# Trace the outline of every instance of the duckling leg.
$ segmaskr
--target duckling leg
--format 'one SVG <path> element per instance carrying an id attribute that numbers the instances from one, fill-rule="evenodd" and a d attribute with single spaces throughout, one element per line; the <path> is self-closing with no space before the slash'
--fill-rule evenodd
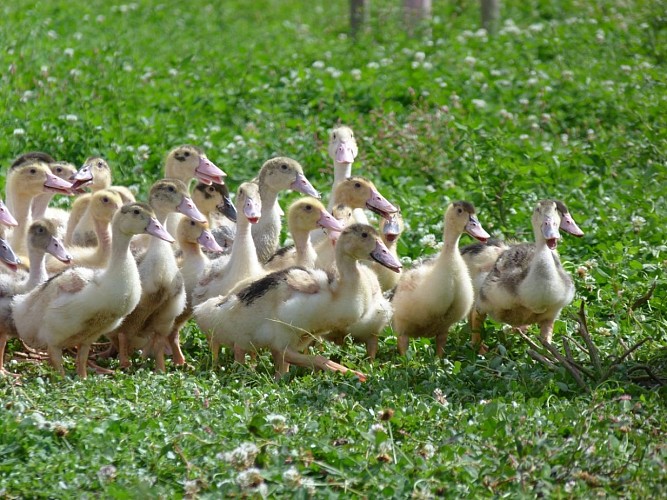
<path id="1" fill-rule="evenodd" d="M 88 357 L 91 347 L 91 343 L 89 343 L 79 345 L 76 357 L 76 365 L 77 373 L 80 378 L 87 378 L 87 371 Z"/>
<path id="2" fill-rule="evenodd" d="M 289 362 L 286 362 L 286 351 L 282 350 L 275 349 L 271 349 L 272 356 L 276 370 L 275 378 L 279 379 L 289 371 Z"/>
<path id="3" fill-rule="evenodd" d="M 378 336 L 373 335 L 365 341 L 368 356 L 371 361 L 374 361 L 377 353 L 378 347 Z"/>
<path id="4" fill-rule="evenodd" d="M 409 338 L 408 336 L 403 334 L 399 334 L 397 338 L 397 346 L 399 354 L 399 355 L 404 356 L 407 352 L 409 345 Z"/>
<path id="5" fill-rule="evenodd" d="M 64 368 L 62 362 L 62 349 L 53 346 L 49 346 L 47 350 L 49 357 L 49 361 L 52 366 L 60 375 L 64 377 L 65 373 Z"/>
<path id="6" fill-rule="evenodd" d="M 122 331 L 118 333 L 118 354 L 119 364 L 120 368 L 130 368 L 129 351 L 129 341 L 126 333 Z"/>
<path id="7" fill-rule="evenodd" d="M 554 320 L 548 320 L 540 324 L 540 333 L 541 339 L 550 344 L 552 342 L 553 330 Z"/>
<path id="8" fill-rule="evenodd" d="M 185 358 L 180 346 L 180 329 L 178 329 L 169 335 L 168 339 L 169 347 L 171 348 L 172 356 L 172 360 L 175 365 L 180 366 L 185 365 Z"/>
<path id="9" fill-rule="evenodd" d="M 210 341 L 210 348 L 212 352 L 212 367 L 213 369 L 217 367 L 218 365 L 219 354 L 221 347 L 221 343 L 217 341 L 213 338 L 211 338 Z"/>
<path id="10" fill-rule="evenodd" d="M 448 336 L 449 330 L 449 325 L 444 330 L 444 331 L 436 335 L 436 354 L 439 358 L 444 356 L 444 350 Z"/>
<path id="11" fill-rule="evenodd" d="M 244 365 L 246 361 L 246 351 L 237 345 L 235 344 L 233 348 L 234 352 L 234 360 L 238 363 Z"/>
<path id="12" fill-rule="evenodd" d="M 20 375 L 9 372 L 4 366 L 4 360 L 5 350 L 8 339 L 8 334 L 4 332 L 0 332 L 0 376 L 5 375 L 10 375 L 14 377 L 18 377 Z"/>
<path id="13" fill-rule="evenodd" d="M 317 355 L 315 356 L 299 353 L 289 349 L 286 349 L 283 354 L 285 361 L 300 366 L 309 367 L 312 369 L 318 368 L 322 370 L 337 371 L 344 373 L 351 372 L 357 376 L 361 382 L 366 381 L 366 376 L 362 373 L 348 368 L 332 361 L 322 356 Z"/>
<path id="14" fill-rule="evenodd" d="M 477 348 L 479 354 L 484 354 L 488 351 L 488 347 L 484 343 L 482 337 L 482 330 L 486 316 L 487 315 L 478 311 L 473 307 L 470 313 L 469 321 L 471 332 L 471 341 L 473 348 Z"/>
<path id="15" fill-rule="evenodd" d="M 155 369 L 156 372 L 163 373 L 166 371 L 165 356 L 165 349 L 164 340 L 157 335 L 156 335 L 154 347 Z"/>

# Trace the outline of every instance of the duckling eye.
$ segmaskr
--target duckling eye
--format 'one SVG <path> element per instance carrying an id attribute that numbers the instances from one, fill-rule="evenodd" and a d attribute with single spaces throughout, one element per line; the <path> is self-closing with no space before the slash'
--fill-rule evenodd
<path id="1" fill-rule="evenodd" d="M 281 164 L 280 168 L 283 170 L 287 170 L 288 167 L 287 164 Z"/>
<path id="2" fill-rule="evenodd" d="M 189 157 L 190 156 L 190 152 L 188 151 L 186 151 L 182 154 L 186 157 Z"/>
<path id="3" fill-rule="evenodd" d="M 56 168 L 56 172 L 58 173 L 62 173 L 63 169 L 61 167 L 57 167 L 59 168 Z"/>
<path id="4" fill-rule="evenodd" d="M 134 209 L 133 213 L 135 214 L 133 215 L 139 215 L 140 213 L 139 209 Z"/>
<path id="5" fill-rule="evenodd" d="M 97 167 L 100 168 L 104 167 L 103 166 L 103 164 L 101 161 L 97 163 Z"/>
<path id="6" fill-rule="evenodd" d="M 108 197 L 105 197 L 102 199 L 103 203 L 108 203 L 109 201 Z"/>
<path id="7" fill-rule="evenodd" d="M 337 136 L 334 132 L 333 137 L 334 141 L 337 137 Z"/>
<path id="8" fill-rule="evenodd" d="M 39 234 L 44 233 L 44 228 L 42 227 L 38 227 L 37 230 Z"/>
<path id="9" fill-rule="evenodd" d="M 168 191 L 173 193 L 174 191 L 175 193 L 175 188 L 173 186 L 169 186 L 168 189 Z"/>
<path id="10" fill-rule="evenodd" d="M 30 174 L 36 174 L 37 170 L 36 172 L 36 169 L 33 168 L 29 170 Z"/>
<path id="11" fill-rule="evenodd" d="M 362 238 L 366 238 L 368 237 L 368 233 L 365 232 L 361 234 Z"/>
<path id="12" fill-rule="evenodd" d="M 459 214 L 463 213 L 463 212 L 462 208 L 458 208 L 457 213 Z"/>
<path id="13" fill-rule="evenodd" d="M 305 208 L 306 211 L 310 211 L 312 210 L 312 206 L 310 205 L 306 205 Z"/>
<path id="14" fill-rule="evenodd" d="M 208 192 L 212 193 L 213 192 L 216 190 L 211 186 L 207 188 Z"/>
<path id="15" fill-rule="evenodd" d="M 189 222 L 191 226 L 195 226 L 195 222 L 191 220 L 189 221 L 191 222 Z"/>
<path id="16" fill-rule="evenodd" d="M 355 184 L 355 188 L 359 188 L 361 187 L 361 183 L 357 182 Z"/>

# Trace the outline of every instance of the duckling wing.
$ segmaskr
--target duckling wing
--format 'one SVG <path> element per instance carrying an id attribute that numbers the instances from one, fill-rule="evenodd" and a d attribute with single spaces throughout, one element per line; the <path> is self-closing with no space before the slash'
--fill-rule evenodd
<path id="1" fill-rule="evenodd" d="M 304 269 L 298 268 L 292 268 L 286 277 L 286 283 L 290 289 L 296 292 L 308 294 L 313 294 L 318 293 L 321 289 L 321 284 L 313 274 Z"/>

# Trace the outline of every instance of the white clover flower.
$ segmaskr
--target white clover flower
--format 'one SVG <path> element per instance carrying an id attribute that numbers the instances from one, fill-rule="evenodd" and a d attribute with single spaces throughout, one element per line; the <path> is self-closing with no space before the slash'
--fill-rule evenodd
<path id="1" fill-rule="evenodd" d="M 69 74 L 73 77 L 79 77 L 82 73 L 82 71 L 76 68 L 74 68 L 70 70 Z"/>
<path id="2" fill-rule="evenodd" d="M 291 467 L 285 471 L 282 476 L 283 480 L 287 486 L 292 488 L 297 487 L 301 485 L 302 481 L 301 475 L 295 467 Z"/>
<path id="3" fill-rule="evenodd" d="M 430 459 L 435 455 L 436 449 L 435 449 L 434 445 L 429 442 L 426 442 L 422 447 L 420 451 L 420 455 L 424 457 L 426 460 Z"/>
<path id="4" fill-rule="evenodd" d="M 641 216 L 637 215 L 633 215 L 631 218 L 632 227 L 635 232 L 639 232 L 646 222 L 646 219 Z"/>
<path id="5" fill-rule="evenodd" d="M 78 121 L 78 116 L 73 114 L 68 114 L 64 117 L 66 121 L 74 122 Z"/>
<path id="6" fill-rule="evenodd" d="M 73 34 L 73 38 L 78 41 L 80 41 L 83 37 L 82 33 L 78 32 L 76 32 Z"/>
<path id="7" fill-rule="evenodd" d="M 587 138 L 590 142 L 591 141 L 595 140 L 596 136 L 595 131 L 592 129 L 588 129 L 586 133 L 587 133 Z"/>
<path id="8" fill-rule="evenodd" d="M 476 64 L 477 60 L 475 57 L 469 55 L 465 57 L 464 62 L 470 66 L 474 66 Z"/>
<path id="9" fill-rule="evenodd" d="M 72 48 L 65 48 L 63 52 L 65 56 L 72 57 L 74 54 L 74 49 Z"/>
<path id="10" fill-rule="evenodd" d="M 247 469 L 253 465 L 256 457 L 259 453 L 259 448 L 253 443 L 245 442 L 230 452 L 227 452 L 223 454 L 219 454 L 218 457 L 238 469 Z"/>
<path id="11" fill-rule="evenodd" d="M 322 69 L 326 66 L 324 61 L 323 61 L 318 60 L 313 62 L 312 67 L 316 69 Z"/>
<path id="12" fill-rule="evenodd" d="M 425 53 L 421 51 L 417 51 L 414 55 L 415 60 L 419 61 L 421 62 L 425 60 L 426 56 L 426 54 Z"/>
<path id="13" fill-rule="evenodd" d="M 105 20 L 106 19 L 104 15 L 98 15 L 96 18 L 96 22 L 101 23 L 103 23 Z"/>
<path id="14" fill-rule="evenodd" d="M 519 104 L 523 106 L 525 106 L 529 105 L 529 100 L 526 98 L 520 98 L 519 100 Z"/>
<path id="15" fill-rule="evenodd" d="M 622 71 L 627 74 L 631 72 L 632 71 L 632 67 L 628 65 L 621 65 L 620 67 L 621 71 Z"/>
<path id="16" fill-rule="evenodd" d="M 384 426 L 380 423 L 375 423 L 374 424 L 373 423 L 368 431 L 372 434 L 380 433 L 378 432 L 384 433 L 386 432 Z"/>
<path id="17" fill-rule="evenodd" d="M 479 109 L 483 109 L 487 107 L 487 102 L 481 99 L 472 99 L 472 101 L 471 101 L 474 106 Z"/>
<path id="18" fill-rule="evenodd" d="M 511 121 L 514 119 L 514 115 L 510 112 L 503 108 L 503 109 L 500 110 L 499 114 L 503 119 Z"/>
<path id="19" fill-rule="evenodd" d="M 40 73 L 45 76 L 47 75 L 49 71 L 49 67 L 45 65 L 41 65 L 43 66 L 40 66 Z"/>
<path id="20" fill-rule="evenodd" d="M 453 189 L 456 185 L 454 181 L 450 179 L 449 179 L 445 181 L 444 181 L 442 185 L 443 188 L 446 189 Z"/>
<path id="21" fill-rule="evenodd" d="M 354 80 L 360 80 L 362 75 L 362 73 L 360 69 L 354 68 L 356 69 L 352 69 L 350 72 L 351 75 Z"/>
<path id="22" fill-rule="evenodd" d="M 416 61 L 412 61 L 411 63 L 411 67 L 412 69 L 416 69 L 419 68 L 420 64 L 420 62 Z"/>
<path id="23" fill-rule="evenodd" d="M 564 70 L 561 74 L 561 78 L 565 81 L 572 81 L 574 75 L 572 71 L 568 70 Z"/>
<path id="24" fill-rule="evenodd" d="M 378 452 L 382 454 L 391 454 L 393 450 L 392 444 L 389 440 L 385 440 L 378 445 Z"/>
<path id="25" fill-rule="evenodd" d="M 20 136 L 25 135 L 26 132 L 25 129 L 21 128 L 17 128 L 13 130 L 13 135 L 16 136 Z"/>
<path id="26" fill-rule="evenodd" d="M 427 61 L 425 61 L 424 63 L 423 61 L 422 67 L 427 70 L 431 70 L 433 68 L 433 64 L 431 62 Z M 442 85 L 440 86 L 446 86 L 446 84 Z"/>
<path id="27" fill-rule="evenodd" d="M 605 34 L 603 30 L 601 29 L 597 29 L 595 37 L 597 42 L 603 42 L 605 39 Z"/>
<path id="28" fill-rule="evenodd" d="M 168 73 L 171 76 L 177 76 L 179 73 L 179 71 L 175 68 L 169 68 Z"/>
<path id="29" fill-rule="evenodd" d="M 127 72 L 132 72 L 134 69 L 132 65 L 128 63 L 124 63 L 122 69 Z"/>
<path id="30" fill-rule="evenodd" d="M 520 140 L 524 141 L 529 140 L 530 136 L 526 134 L 521 134 L 519 137 Z"/>
<path id="31" fill-rule="evenodd" d="M 255 468 L 250 468 L 239 473 L 236 478 L 236 482 L 241 489 L 245 489 L 256 488 L 264 482 L 264 480 L 259 469 Z"/>
<path id="32" fill-rule="evenodd" d="M 569 143 L 569 135 L 566 133 L 564 133 L 560 135 L 560 138 L 563 144 L 566 145 Z"/>
<path id="33" fill-rule="evenodd" d="M 429 247 L 433 248 L 436 246 L 437 242 L 436 237 L 432 234 L 427 234 L 423 236 L 422 237 L 419 242 L 422 247 Z"/>
<path id="34" fill-rule="evenodd" d="M 539 81 L 537 78 L 533 77 L 530 77 L 526 82 L 527 85 L 530 86 L 535 86 L 538 82 Z"/>
<path id="35" fill-rule="evenodd" d="M 97 475 L 101 483 L 106 483 L 104 482 L 115 480 L 117 473 L 117 469 L 113 464 L 109 464 L 103 466 L 98 470 Z"/>
<path id="36" fill-rule="evenodd" d="M 531 24 L 528 29 L 533 32 L 539 32 L 543 31 L 544 27 L 544 24 L 542 23 L 533 23 L 535 24 Z"/>
<path id="37" fill-rule="evenodd" d="M 389 58 L 384 58 L 380 60 L 380 65 L 383 66 L 388 66 L 392 64 L 393 62 L 393 60 Z"/>
<path id="38" fill-rule="evenodd" d="M 52 39 L 57 39 L 58 37 L 58 36 L 57 32 L 53 30 L 49 30 L 47 33 L 47 36 Z"/>
<path id="39" fill-rule="evenodd" d="M 339 78 L 343 73 L 342 71 L 335 68 L 329 67 L 331 68 L 327 68 L 327 70 L 333 79 L 334 78 Z"/>
<path id="40" fill-rule="evenodd" d="M 378 62 L 370 61 L 372 62 L 367 63 L 367 68 L 372 69 L 377 69 L 381 66 L 380 65 Z"/>

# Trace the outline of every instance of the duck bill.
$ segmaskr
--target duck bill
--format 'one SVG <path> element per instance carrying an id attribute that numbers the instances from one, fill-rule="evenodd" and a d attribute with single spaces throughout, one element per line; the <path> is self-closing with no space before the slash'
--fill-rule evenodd
<path id="1" fill-rule="evenodd" d="M 385 245 L 379 240 L 377 240 L 375 249 L 371 253 L 370 255 L 373 260 L 393 271 L 397 273 L 401 271 L 402 266 L 398 260 L 393 256 Z"/>
<path id="2" fill-rule="evenodd" d="M 197 222 L 207 222 L 207 220 L 203 214 L 199 211 L 190 197 L 184 196 L 181 202 L 177 207 L 177 211 L 181 213 L 187 217 Z"/>
<path id="3" fill-rule="evenodd" d="M 218 253 L 225 251 L 217 242 L 212 234 L 209 230 L 203 230 L 197 241 L 205 250 Z"/>
<path id="4" fill-rule="evenodd" d="M 157 219 L 153 217 L 150 220 L 148 225 L 145 230 L 146 233 L 168 242 L 172 244 L 175 240 L 168 232 L 160 223 Z"/>
<path id="5" fill-rule="evenodd" d="M 199 164 L 195 171 L 195 177 L 200 181 L 207 185 L 216 184 L 223 184 L 226 174 L 218 167 L 203 155 L 200 158 Z"/>
<path id="6" fill-rule="evenodd" d="M 344 228 L 344 226 L 328 212 L 326 210 L 322 210 L 321 215 L 317 222 L 317 224 L 319 227 L 333 231 L 342 232 Z"/>
<path id="7" fill-rule="evenodd" d="M 471 236 L 476 239 L 482 242 L 486 242 L 490 237 L 490 236 L 483 228 L 478 220 L 475 216 L 471 216 L 468 222 L 465 227 L 465 231 Z"/>
<path id="8" fill-rule="evenodd" d="M 18 223 L 4 203 L 4 202 L 0 200 L 0 223 L 1 223 L 7 226 L 17 226 Z"/>
<path id="9" fill-rule="evenodd" d="M 395 217 L 390 218 L 383 226 L 382 230 L 384 237 L 386 241 L 393 242 L 397 240 L 401 232 L 400 227 L 398 221 Z"/>
<path id="10" fill-rule="evenodd" d="M 298 173 L 296 178 L 293 182 L 290 187 L 291 189 L 302 193 L 306 195 L 314 197 L 319 199 L 321 194 L 316 190 L 302 173 Z"/>
<path id="11" fill-rule="evenodd" d="M 375 189 L 371 189 L 371 195 L 366 202 L 366 207 L 373 212 L 388 220 L 392 220 L 392 214 L 397 212 L 399 210 L 385 198 Z"/>
<path id="12" fill-rule="evenodd" d="M 47 178 L 43 185 L 44 191 L 49 192 L 54 192 L 59 194 L 72 195 L 72 184 L 50 173 L 47 173 Z"/>
<path id="13" fill-rule="evenodd" d="M 4 239 L 0 239 L 0 259 L 7 267 L 13 271 L 17 271 L 20 260 L 16 255 L 10 245 Z"/>
<path id="14" fill-rule="evenodd" d="M 335 157 L 335 161 L 338 163 L 343 163 L 350 164 L 354 162 L 357 152 L 355 148 L 353 148 L 352 144 L 348 144 L 347 142 L 342 142 L 336 150 Z"/>
<path id="15" fill-rule="evenodd" d="M 92 172 L 90 166 L 85 165 L 70 177 L 70 181 L 72 181 L 72 190 L 76 190 L 80 189 L 89 184 L 93 181 L 93 177 Z"/>
<path id="16" fill-rule="evenodd" d="M 560 229 L 576 237 L 581 237 L 585 234 L 577 225 L 572 217 L 568 212 L 562 215 L 560 223 Z"/>
<path id="17" fill-rule="evenodd" d="M 46 251 L 62 262 L 69 264 L 72 260 L 72 255 L 69 254 L 62 243 L 58 238 L 52 237 L 49 243 L 47 246 Z"/>
<path id="18" fill-rule="evenodd" d="M 261 214 L 261 210 L 257 203 L 251 198 L 248 198 L 244 206 L 244 214 L 245 216 L 251 224 L 255 224 L 259 222 Z"/>
<path id="19" fill-rule="evenodd" d="M 220 204 L 216 207 L 219 213 L 220 213 L 229 219 L 230 221 L 235 222 L 237 221 L 237 212 L 236 208 L 231 200 L 229 196 L 225 196 Z"/>
<path id="20" fill-rule="evenodd" d="M 559 227 L 553 219 L 549 217 L 546 217 L 542 225 L 542 234 L 544 238 L 549 249 L 553 250 L 557 247 L 560 236 L 559 231 Z"/>

